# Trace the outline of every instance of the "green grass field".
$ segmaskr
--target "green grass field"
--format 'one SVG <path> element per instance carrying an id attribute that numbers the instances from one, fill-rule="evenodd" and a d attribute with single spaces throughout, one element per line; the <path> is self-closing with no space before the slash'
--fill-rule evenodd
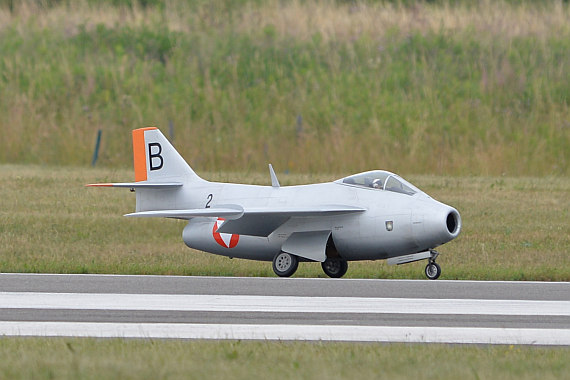
<path id="1" fill-rule="evenodd" d="M 397 344 L 314 343 L 292 342 L 232 342 L 132 340 L 60 339 L 22 339 L 2 338 L 0 342 L 0 377 L 14 379 L 26 378 L 43 379 L 62 378 L 85 379 L 117 378 L 126 379 L 202 379 L 206 378 L 223 379 L 279 378 L 286 379 L 458 379 L 564 379 L 570 370 L 570 349 L 502 346 L 411 345 Z"/>
<path id="2" fill-rule="evenodd" d="M 130 219 L 121 216 L 134 210 L 135 196 L 125 189 L 84 188 L 86 183 L 130 181 L 133 175 L 131 170 L 95 169 L 16 165 L 0 165 L 0 271 L 9 272 L 160 274 L 191 275 L 274 276 L 270 263 L 226 258 L 188 249 L 181 240 L 184 221 L 156 219 Z M 410 180 L 433 197 L 456 207 L 462 215 L 463 229 L 459 238 L 441 247 L 438 261 L 443 267 L 443 279 L 570 281 L 570 226 L 568 222 L 570 209 L 570 179 L 563 178 L 455 177 L 411 176 Z M 386 265 L 384 261 L 350 263 L 347 278 L 424 278 L 425 261 L 396 267 Z M 227 173 L 200 173 L 205 179 L 270 185 L 269 174 Z M 334 180 L 335 176 L 327 175 L 311 176 L 278 174 L 282 185 Z M 325 277 L 318 263 L 302 263 L 295 277 Z"/>

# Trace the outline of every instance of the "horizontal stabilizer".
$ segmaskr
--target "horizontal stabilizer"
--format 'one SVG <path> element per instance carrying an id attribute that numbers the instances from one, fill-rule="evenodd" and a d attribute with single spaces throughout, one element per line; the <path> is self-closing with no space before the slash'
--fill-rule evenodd
<path id="1" fill-rule="evenodd" d="M 183 185 L 183 183 L 175 182 L 154 182 L 140 181 L 142 182 L 124 183 L 107 183 L 89 184 L 84 186 L 89 187 L 108 187 L 129 188 L 142 188 L 159 189 L 172 188 L 179 187 Z"/>

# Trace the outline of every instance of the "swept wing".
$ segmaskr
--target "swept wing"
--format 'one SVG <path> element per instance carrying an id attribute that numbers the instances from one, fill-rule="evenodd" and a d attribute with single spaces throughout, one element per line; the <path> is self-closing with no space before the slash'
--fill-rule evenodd
<path id="1" fill-rule="evenodd" d="M 175 210 L 162 210 L 138 212 L 124 215 L 130 217 L 162 217 L 184 219 L 189 219 L 197 217 L 222 217 L 227 219 L 216 232 L 225 233 L 266 237 L 292 217 L 313 217 L 339 215 L 342 214 L 365 212 L 364 208 L 342 205 L 301 206 L 297 207 L 265 208 L 245 208 L 239 205 L 225 205 L 223 206 L 201 209 Z"/>

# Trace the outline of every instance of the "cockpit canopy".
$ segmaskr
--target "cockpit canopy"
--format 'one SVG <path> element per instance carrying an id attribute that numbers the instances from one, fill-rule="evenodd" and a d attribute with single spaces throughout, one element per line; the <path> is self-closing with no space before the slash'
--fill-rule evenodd
<path id="1" fill-rule="evenodd" d="M 370 171 L 350 176 L 336 181 L 343 184 L 351 185 L 395 192 L 409 195 L 413 195 L 422 191 L 417 188 L 402 178 L 392 173 L 385 171 L 378 170 L 376 171 Z"/>

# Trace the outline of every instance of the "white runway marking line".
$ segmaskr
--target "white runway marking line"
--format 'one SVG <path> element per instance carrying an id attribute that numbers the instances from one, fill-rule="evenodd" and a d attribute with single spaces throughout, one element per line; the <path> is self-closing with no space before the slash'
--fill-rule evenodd
<path id="1" fill-rule="evenodd" d="M 145 310 L 168 311 L 222 311 L 245 312 L 290 312 L 313 313 L 371 313 L 394 314 L 433 314 L 466 315 L 570 316 L 570 301 L 489 300 L 475 299 L 426 299 L 392 298 L 334 297 L 254 296 L 215 295 L 118 294 L 63 293 L 0 292 L 0 309 L 62 309 L 85 310 Z"/>
<path id="2" fill-rule="evenodd" d="M 432 327 L 408 327 L 321 325 L 243 325 L 221 324 L 113 323 L 40 322 L 0 322 L 0 336 L 84 337 L 115 338 L 153 338 L 256 340 L 344 341 L 379 342 L 423 343 L 509 344 L 540 345 L 570 345 L 570 329 L 547 329 Z"/>

